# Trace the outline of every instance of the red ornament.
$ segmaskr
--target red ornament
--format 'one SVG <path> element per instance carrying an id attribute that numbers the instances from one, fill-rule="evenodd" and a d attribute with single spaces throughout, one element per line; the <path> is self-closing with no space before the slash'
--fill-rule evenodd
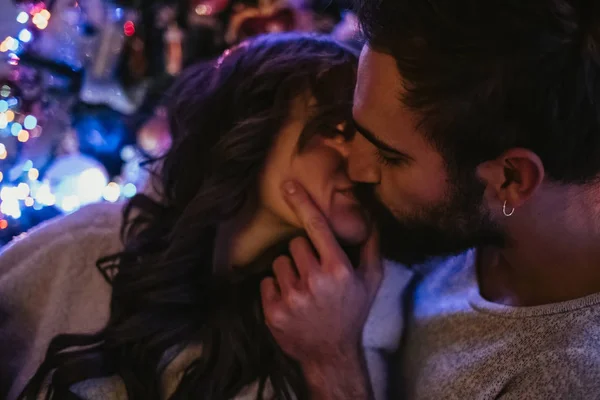
<path id="1" fill-rule="evenodd" d="M 133 36 L 135 33 L 135 26 L 133 22 L 134 21 L 126 21 L 124 25 L 124 34 L 127 36 Z"/>

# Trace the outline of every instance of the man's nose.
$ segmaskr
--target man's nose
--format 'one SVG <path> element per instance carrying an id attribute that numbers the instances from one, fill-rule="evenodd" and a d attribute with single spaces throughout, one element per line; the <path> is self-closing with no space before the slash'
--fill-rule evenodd
<path id="1" fill-rule="evenodd" d="M 351 180 L 355 182 L 374 184 L 379 183 L 381 178 L 379 165 L 375 155 L 376 148 L 360 134 L 356 134 L 350 142 L 349 145 L 349 153 L 347 157 L 348 170 L 348 174 Z"/>

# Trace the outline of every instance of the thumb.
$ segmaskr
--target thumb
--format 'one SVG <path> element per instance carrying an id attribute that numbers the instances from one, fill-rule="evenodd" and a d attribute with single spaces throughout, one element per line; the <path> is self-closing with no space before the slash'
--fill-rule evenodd
<path id="1" fill-rule="evenodd" d="M 383 274 L 383 263 L 381 257 L 379 245 L 379 236 L 377 229 L 373 228 L 370 236 L 367 241 L 363 246 L 361 250 L 360 265 L 359 263 L 358 272 L 367 286 L 370 294 L 374 295 L 379 287 Z"/>

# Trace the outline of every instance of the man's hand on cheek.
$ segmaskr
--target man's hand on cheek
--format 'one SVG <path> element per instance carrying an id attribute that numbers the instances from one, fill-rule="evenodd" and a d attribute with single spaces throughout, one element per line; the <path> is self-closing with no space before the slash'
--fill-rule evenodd
<path id="1" fill-rule="evenodd" d="M 360 266 L 355 270 L 335 238 L 325 218 L 302 187 L 294 183 L 291 190 L 286 190 L 286 198 L 302 222 L 312 243 L 317 251 L 318 256 L 305 238 L 294 239 L 290 244 L 291 258 L 279 257 L 273 264 L 275 278 L 269 278 L 262 282 L 261 290 L 266 321 L 274 337 L 282 349 L 301 364 L 314 398 L 333 399 L 368 399 L 370 395 L 370 386 L 363 358 L 361 341 L 363 328 L 372 302 L 381 281 L 382 269 L 375 234 L 362 248 Z"/>

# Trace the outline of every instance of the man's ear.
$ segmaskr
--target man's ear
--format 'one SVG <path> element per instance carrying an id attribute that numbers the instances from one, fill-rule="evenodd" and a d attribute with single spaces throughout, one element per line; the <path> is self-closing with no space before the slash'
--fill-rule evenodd
<path id="1" fill-rule="evenodd" d="M 481 163 L 477 168 L 477 175 L 486 185 L 488 189 L 487 193 L 492 195 L 492 197 L 502 203 L 506 202 L 511 208 L 517 208 L 524 204 L 535 192 L 544 180 L 545 172 L 543 164 L 540 158 L 533 152 L 529 150 L 520 148 L 515 148 L 507 151 L 498 158 Z"/>

